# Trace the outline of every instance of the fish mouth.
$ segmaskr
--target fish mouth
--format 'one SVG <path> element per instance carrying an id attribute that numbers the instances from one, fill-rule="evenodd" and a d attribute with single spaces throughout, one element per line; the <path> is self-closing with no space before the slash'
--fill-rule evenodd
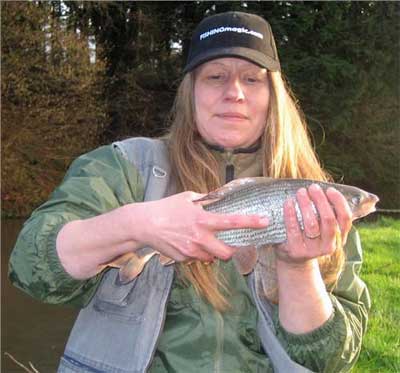
<path id="1" fill-rule="evenodd" d="M 364 198 L 361 206 L 359 210 L 355 213 L 353 217 L 354 219 L 358 219 L 376 211 L 376 205 L 379 201 L 379 197 L 374 194 L 370 193 L 369 192 L 365 198 Z"/>

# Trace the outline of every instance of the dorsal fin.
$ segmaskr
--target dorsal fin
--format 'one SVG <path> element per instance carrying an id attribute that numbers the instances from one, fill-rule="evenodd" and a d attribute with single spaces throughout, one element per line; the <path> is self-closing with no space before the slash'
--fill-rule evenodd
<path id="1" fill-rule="evenodd" d="M 266 177 L 248 177 L 246 178 L 242 178 L 236 179 L 209 193 L 205 196 L 192 202 L 200 202 L 220 200 L 225 198 L 230 195 L 248 187 L 249 185 L 264 184 L 266 185 L 276 180 L 272 178 Z"/>

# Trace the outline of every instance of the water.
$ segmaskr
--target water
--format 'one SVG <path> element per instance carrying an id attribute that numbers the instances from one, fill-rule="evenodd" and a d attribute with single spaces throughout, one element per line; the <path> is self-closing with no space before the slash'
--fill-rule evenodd
<path id="1" fill-rule="evenodd" d="M 25 372 L 4 353 L 9 352 L 17 360 L 29 368 L 29 361 L 41 373 L 54 373 L 57 368 L 59 359 L 62 354 L 77 311 L 69 307 L 43 304 L 31 298 L 16 288 L 12 286 L 7 277 L 8 259 L 17 236 L 22 226 L 23 220 L 6 219 L 1 221 L 1 342 L 1 372 L 14 373 Z"/>

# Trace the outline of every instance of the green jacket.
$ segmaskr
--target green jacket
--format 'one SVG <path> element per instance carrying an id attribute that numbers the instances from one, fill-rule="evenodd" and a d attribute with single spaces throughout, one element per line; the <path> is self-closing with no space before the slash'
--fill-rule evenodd
<path id="1" fill-rule="evenodd" d="M 64 224 L 70 221 L 95 216 L 128 203 L 143 201 L 143 182 L 132 164 L 111 146 L 104 146 L 80 157 L 72 164 L 62 183 L 53 193 L 46 203 L 34 211 L 31 217 L 25 224 L 11 256 L 9 275 L 14 284 L 34 297 L 49 303 L 66 303 L 81 307 L 87 304 L 95 292 L 102 274 L 86 281 L 79 281 L 72 278 L 65 272 L 59 261 L 55 248 L 55 241 L 58 233 Z M 355 362 L 361 347 L 361 340 L 366 328 L 367 316 L 370 305 L 368 290 L 358 276 L 362 260 L 360 241 L 354 229 L 349 237 L 346 247 L 346 263 L 344 271 L 332 295 L 332 299 L 335 311 L 331 318 L 318 329 L 304 335 L 296 335 L 286 332 L 279 323 L 277 306 L 274 313 L 274 321 L 278 337 L 293 360 L 315 371 L 335 372 L 348 371 Z M 257 164 L 258 154 L 248 155 L 236 154 L 228 161 L 238 167 L 237 177 L 248 176 L 259 176 L 259 168 L 252 168 L 253 175 L 246 174 L 247 166 L 242 171 L 240 165 L 246 164 L 252 156 Z M 176 305 L 172 300 L 183 299 L 194 289 L 183 288 L 175 283 L 168 308 L 166 328 Z M 154 371 L 164 371 L 160 365 L 157 369 L 158 356 L 166 352 L 161 350 L 165 344 L 163 339 L 171 336 L 171 329 L 166 329 L 160 341 L 160 354 L 156 354 Z M 185 336 L 188 345 L 192 343 L 190 334 Z M 255 345 L 259 344 L 255 336 L 251 334 Z M 196 315 L 196 311 L 188 310 L 190 315 Z M 256 329 L 250 325 L 249 331 Z M 249 324 L 255 322 L 254 318 Z M 254 309 L 254 305 L 249 306 Z"/>

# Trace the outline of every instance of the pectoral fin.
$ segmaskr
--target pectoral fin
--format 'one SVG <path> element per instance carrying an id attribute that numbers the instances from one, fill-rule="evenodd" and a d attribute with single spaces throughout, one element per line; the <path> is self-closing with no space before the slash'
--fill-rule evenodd
<path id="1" fill-rule="evenodd" d="M 159 256 L 159 260 L 160 262 L 163 266 L 167 266 L 175 263 L 176 262 L 172 259 L 168 257 L 161 254 Z"/>
<path id="2" fill-rule="evenodd" d="M 254 268 L 257 262 L 258 258 L 258 254 L 257 250 L 255 246 L 246 246 L 244 247 L 240 247 L 233 256 L 232 258 L 237 269 L 240 274 L 245 275 L 249 274 Z"/>
<path id="3" fill-rule="evenodd" d="M 261 282 L 264 295 L 273 303 L 278 303 L 278 285 L 276 267 L 276 256 L 274 247 L 271 245 L 267 245 L 258 248 L 258 253 L 259 257 L 258 261 L 259 271 L 261 278 Z"/>
<path id="4" fill-rule="evenodd" d="M 120 268 L 119 275 L 120 283 L 125 284 L 131 281 L 137 277 L 142 271 L 145 265 L 156 253 L 158 252 L 154 251 L 142 257 L 134 256 L 123 266 Z"/>
<path id="5" fill-rule="evenodd" d="M 116 258 L 111 262 L 106 264 L 105 266 L 111 267 L 114 268 L 121 268 L 124 264 L 128 263 L 131 259 L 135 257 L 138 258 L 138 257 L 135 253 L 131 252 L 124 254 Z"/>

